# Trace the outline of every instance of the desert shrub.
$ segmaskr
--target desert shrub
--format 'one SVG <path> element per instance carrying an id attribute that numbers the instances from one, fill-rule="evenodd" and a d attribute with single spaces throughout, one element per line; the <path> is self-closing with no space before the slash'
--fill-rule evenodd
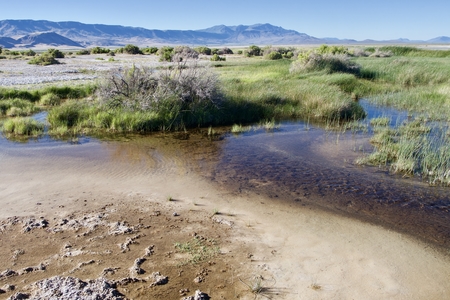
<path id="1" fill-rule="evenodd" d="M 54 58 L 50 53 L 43 53 L 42 55 L 36 56 L 27 63 L 32 64 L 41 65 L 43 66 L 55 64 L 59 64 L 59 61 Z"/>
<path id="2" fill-rule="evenodd" d="M 113 51 L 108 52 L 106 55 L 109 56 L 115 56 L 115 52 Z"/>
<path id="3" fill-rule="evenodd" d="M 164 46 L 159 49 L 157 54 L 160 56 L 160 61 L 172 61 L 172 59 L 174 48 L 169 46 Z"/>
<path id="4" fill-rule="evenodd" d="M 64 52 L 63 54 L 60 50 L 51 48 L 52 49 L 48 49 L 47 52 L 48 53 L 54 58 L 64 58 Z"/>
<path id="5" fill-rule="evenodd" d="M 25 56 L 35 56 L 36 54 L 37 53 L 32 50 L 30 49 L 26 51 L 22 51 L 21 54 Z"/>
<path id="6" fill-rule="evenodd" d="M 274 51 L 272 52 L 270 52 L 267 56 L 266 55 L 267 59 L 274 60 L 282 59 L 283 57 L 283 55 L 281 53 Z"/>
<path id="7" fill-rule="evenodd" d="M 343 73 L 348 73 L 357 75 L 360 73 L 361 67 L 357 64 L 351 61 L 348 56 L 339 54 L 338 55 L 330 54 L 319 54 L 313 51 L 302 53 L 299 56 L 298 60 L 292 63 L 290 70 L 293 73 L 309 72 L 318 71 L 324 71 L 328 74 L 340 72 Z"/>
<path id="8" fill-rule="evenodd" d="M 212 121 L 212 110 L 217 109 L 220 100 L 217 76 L 207 67 L 198 65 L 198 60 L 191 58 L 192 52 L 185 50 L 177 55 L 185 54 L 189 56 L 177 61 L 177 65 L 156 72 L 150 68 L 132 66 L 131 68 L 113 71 L 98 89 L 98 97 L 101 104 L 111 110 L 121 109 L 126 111 L 147 112 L 152 112 L 165 127 L 178 126 L 182 124 L 188 126 L 204 124 Z"/>
<path id="9" fill-rule="evenodd" d="M 198 52 L 191 48 L 187 46 L 178 46 L 174 48 L 173 52 L 172 61 L 175 62 L 180 62 L 184 60 L 194 60 L 198 59 Z"/>
<path id="10" fill-rule="evenodd" d="M 90 53 L 90 51 L 86 49 L 82 49 L 84 50 L 80 50 L 76 52 L 76 55 L 89 55 Z"/>
<path id="11" fill-rule="evenodd" d="M 158 48 L 156 47 L 147 47 L 145 48 L 140 50 L 145 54 L 156 54 L 158 52 Z"/>
<path id="12" fill-rule="evenodd" d="M 218 54 L 219 54 L 219 51 L 221 51 L 217 48 L 212 48 L 211 51 L 211 55 Z"/>
<path id="13" fill-rule="evenodd" d="M 212 52 L 210 48 L 203 46 L 202 47 L 198 47 L 193 50 L 197 51 L 199 54 L 210 55 L 211 55 Z"/>
<path id="14" fill-rule="evenodd" d="M 243 51 L 242 50 L 238 50 L 237 53 L 238 55 L 242 55 L 243 53 Z"/>
<path id="15" fill-rule="evenodd" d="M 218 54 L 214 54 L 211 58 L 210 60 L 213 61 L 226 61 L 226 58 L 224 57 L 219 56 Z"/>
<path id="16" fill-rule="evenodd" d="M 324 54 L 331 54 L 335 55 L 342 54 L 347 54 L 349 53 L 348 49 L 343 47 L 344 46 L 334 46 L 322 45 L 315 51 L 318 53 L 323 55 Z"/>
<path id="17" fill-rule="evenodd" d="M 57 94 L 51 93 L 49 93 L 42 96 L 40 102 L 41 105 L 49 106 L 53 106 L 60 105 L 61 101 L 61 99 Z"/>
<path id="18" fill-rule="evenodd" d="M 142 53 L 138 46 L 133 45 L 131 44 L 127 44 L 123 49 L 123 50 L 125 53 L 134 55 L 138 54 L 142 54 Z"/>
<path id="19" fill-rule="evenodd" d="M 6 59 L 6 56 L 0 56 L 0 59 Z"/>
<path id="20" fill-rule="evenodd" d="M 42 134 L 44 129 L 44 125 L 33 119 L 29 118 L 13 118 L 6 120 L 3 124 L 2 131 L 7 134 L 19 135 L 36 136 Z"/>
<path id="21" fill-rule="evenodd" d="M 110 53 L 110 49 L 102 48 L 97 46 L 97 47 L 92 48 L 90 51 L 91 54 L 105 54 Z"/>
<path id="22" fill-rule="evenodd" d="M 244 52 L 247 57 L 258 56 L 262 55 L 262 51 L 261 48 L 255 45 L 252 45 Z"/>
<path id="23" fill-rule="evenodd" d="M 230 48 L 226 47 L 225 47 L 223 48 L 222 48 L 219 54 L 234 54 L 232 50 Z"/>

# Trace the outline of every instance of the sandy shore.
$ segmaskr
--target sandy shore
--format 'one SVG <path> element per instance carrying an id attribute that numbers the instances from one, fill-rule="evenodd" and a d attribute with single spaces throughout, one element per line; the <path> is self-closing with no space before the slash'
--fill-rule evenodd
<path id="1" fill-rule="evenodd" d="M 74 277 L 85 281 L 103 277 L 116 283 L 119 292 L 131 299 L 180 299 L 200 289 L 214 299 L 311 299 L 450 299 L 450 259 L 427 245 L 403 235 L 375 226 L 314 209 L 310 207 L 276 203 L 249 192 L 235 194 L 180 167 L 169 168 L 155 173 L 139 173 L 140 164 L 136 164 L 136 172 L 119 170 L 131 168 L 118 162 L 108 163 L 97 157 L 86 158 L 82 152 L 90 149 L 80 148 L 80 155 L 70 157 L 60 154 L 51 158 L 11 151 L 0 152 L 0 195 L 2 227 L 0 246 L 0 272 L 11 270 L 18 273 L 0 278 L 1 299 L 5 299 L 18 292 L 36 293 L 34 282 L 57 275 Z M 221 249 L 197 263 L 190 262 L 191 256 L 175 247 L 175 243 L 185 243 L 200 239 L 207 249 Z M 155 271 L 168 278 L 167 284 L 153 284 Z M 260 284 L 259 294 L 254 295 L 248 285 Z M 146 259 L 136 265 L 138 258 Z M 141 268 L 143 273 L 136 272 L 136 267 Z"/>

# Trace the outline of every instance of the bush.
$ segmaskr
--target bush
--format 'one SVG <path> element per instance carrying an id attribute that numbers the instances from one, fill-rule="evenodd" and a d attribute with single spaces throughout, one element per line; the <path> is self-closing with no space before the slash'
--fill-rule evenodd
<path id="1" fill-rule="evenodd" d="M 158 52 L 158 48 L 156 47 L 148 47 L 141 50 L 144 54 L 156 54 Z"/>
<path id="2" fill-rule="evenodd" d="M 234 54 L 232 50 L 229 48 L 226 47 L 222 48 L 219 54 Z"/>
<path id="3" fill-rule="evenodd" d="M 76 52 L 76 55 L 89 55 L 90 53 L 90 51 L 86 49 L 82 49 L 84 50 L 80 50 Z"/>
<path id="4" fill-rule="evenodd" d="M 356 75 L 360 74 L 361 67 L 357 64 L 353 62 L 345 55 L 339 55 L 327 54 L 323 55 L 313 52 L 308 52 L 300 54 L 298 60 L 292 63 L 290 71 L 294 73 L 303 72 L 324 71 L 328 74 L 340 72 L 343 73 L 348 73 Z"/>
<path id="5" fill-rule="evenodd" d="M 206 47 L 198 47 L 193 50 L 197 51 L 199 54 L 210 55 L 211 55 L 212 51 L 210 48 Z"/>
<path id="6" fill-rule="evenodd" d="M 61 98 L 57 95 L 53 93 L 49 93 L 42 96 L 40 102 L 41 105 L 49 106 L 53 106 L 60 105 L 61 101 Z"/>
<path id="7" fill-rule="evenodd" d="M 282 59 L 283 57 L 281 53 L 274 51 L 272 52 L 270 52 L 266 57 L 271 60 L 275 60 Z"/>
<path id="8" fill-rule="evenodd" d="M 209 60 L 214 61 L 226 61 L 226 58 L 224 57 L 220 57 L 219 55 L 215 54 L 211 57 L 211 59 Z"/>
<path id="9" fill-rule="evenodd" d="M 247 57 L 257 56 L 261 56 L 262 55 L 262 51 L 261 48 L 255 45 L 251 45 L 245 53 Z"/>
<path id="10" fill-rule="evenodd" d="M 130 44 L 126 45 L 123 49 L 123 50 L 125 53 L 134 55 L 138 54 L 142 54 L 142 53 L 138 46 L 132 45 L 133 44 Z"/>
<path id="11" fill-rule="evenodd" d="M 92 54 L 106 54 L 111 52 L 110 49 L 103 48 L 99 47 L 95 47 L 90 50 L 91 55 Z"/>
<path id="12" fill-rule="evenodd" d="M 59 61 L 58 61 L 53 57 L 51 53 L 43 53 L 42 55 L 36 56 L 27 63 L 32 64 L 41 65 L 43 66 L 55 64 L 59 64 Z"/>
<path id="13" fill-rule="evenodd" d="M 47 52 L 48 53 L 54 58 L 63 58 L 65 57 L 63 53 L 60 50 L 56 49 L 48 49 Z"/>
<path id="14" fill-rule="evenodd" d="M 208 122 L 212 122 L 212 110 L 217 109 L 220 100 L 217 75 L 208 68 L 198 65 L 198 60 L 191 58 L 192 53 L 185 50 L 178 55 L 186 54 L 187 56 L 178 61 L 177 65 L 157 72 L 147 68 L 134 66 L 127 69 L 113 71 L 104 83 L 99 87 L 98 96 L 100 103 L 113 110 L 121 109 L 126 111 L 149 112 L 156 114 L 166 128 L 173 126 L 181 126 L 203 125 Z"/>
<path id="15" fill-rule="evenodd" d="M 35 56 L 36 54 L 37 53 L 32 50 L 30 49 L 26 51 L 22 51 L 21 54 L 25 56 Z"/>
<path id="16" fill-rule="evenodd" d="M 169 46 L 164 46 L 159 49 L 157 54 L 160 56 L 160 61 L 172 61 L 173 52 L 174 48 Z"/>

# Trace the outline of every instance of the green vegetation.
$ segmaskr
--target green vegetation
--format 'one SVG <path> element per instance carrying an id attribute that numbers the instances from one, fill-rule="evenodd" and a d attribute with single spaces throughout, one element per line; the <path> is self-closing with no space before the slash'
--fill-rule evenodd
<path id="1" fill-rule="evenodd" d="M 226 58 L 224 57 L 219 56 L 218 54 L 214 54 L 211 58 L 210 60 L 213 61 L 226 61 Z"/>
<path id="2" fill-rule="evenodd" d="M 188 253 L 190 257 L 181 263 L 181 265 L 192 264 L 196 264 L 212 258 L 218 254 L 219 254 L 220 250 L 218 246 L 216 241 L 212 239 L 208 239 L 200 236 L 195 236 L 192 240 L 184 243 L 175 243 L 174 247 L 178 251 L 182 253 Z"/>
<path id="3" fill-rule="evenodd" d="M 418 119 L 405 123 L 394 129 L 386 127 L 378 129 L 370 142 L 375 146 L 375 150 L 368 156 L 356 161 L 361 164 L 383 165 L 388 167 L 393 173 L 403 173 L 413 175 L 418 175 L 427 180 L 434 185 L 438 183 L 448 185 L 450 184 L 450 143 L 448 131 L 444 127 L 440 130 L 431 133 L 432 129 L 424 120 Z"/>
<path id="4" fill-rule="evenodd" d="M 43 54 L 36 56 L 27 63 L 31 64 L 40 65 L 44 66 L 56 64 L 59 64 L 59 61 L 54 58 L 51 53 L 43 53 Z"/>
<path id="5" fill-rule="evenodd" d="M 43 133 L 44 125 L 30 118 L 24 118 L 18 117 L 16 118 L 11 118 L 4 121 L 2 128 L 3 133 L 14 136 L 37 136 Z"/>

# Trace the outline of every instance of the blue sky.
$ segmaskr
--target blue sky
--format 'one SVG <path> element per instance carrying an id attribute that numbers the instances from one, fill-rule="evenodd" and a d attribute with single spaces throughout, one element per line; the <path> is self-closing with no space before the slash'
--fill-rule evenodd
<path id="1" fill-rule="evenodd" d="M 58 0 L 32 0 L 8 1 L 4 0 L 0 9 L 0 19 L 26 19 L 60 21 L 78 21 L 84 23 L 132 26 L 150 29 L 201 29 L 217 25 L 249 25 L 257 23 L 268 23 L 308 34 L 319 38 L 326 37 L 348 38 L 360 40 L 365 39 L 378 39 L 376 40 L 403 38 L 427 40 L 438 36 L 450 36 L 450 0 L 375 0 L 371 1 L 357 0 L 299 0 L 295 1 L 287 0 L 225 0 L 221 1 L 213 0 L 155 0 L 76 0 L 72 1 Z"/>

